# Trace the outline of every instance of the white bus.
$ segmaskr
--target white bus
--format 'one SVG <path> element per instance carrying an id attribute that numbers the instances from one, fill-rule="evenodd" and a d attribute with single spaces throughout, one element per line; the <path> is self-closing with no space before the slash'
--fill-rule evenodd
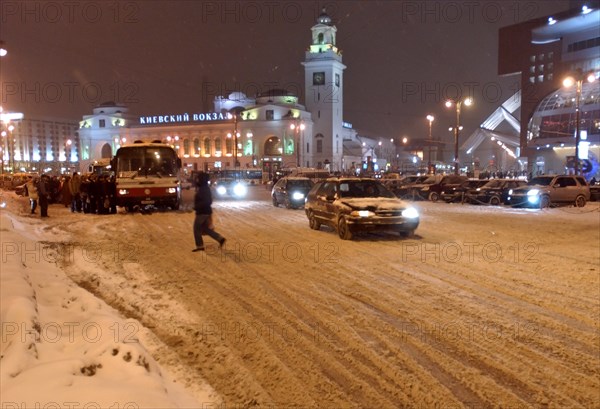
<path id="1" fill-rule="evenodd" d="M 126 207 L 128 211 L 133 211 L 137 205 L 142 208 L 151 205 L 159 207 L 165 206 L 175 210 L 179 209 L 181 202 L 181 185 L 179 177 L 181 168 L 181 161 L 173 147 L 158 141 L 149 143 L 138 141 L 132 144 L 120 147 L 111 161 L 111 169 L 115 172 L 116 184 L 116 200 L 117 206 Z"/>

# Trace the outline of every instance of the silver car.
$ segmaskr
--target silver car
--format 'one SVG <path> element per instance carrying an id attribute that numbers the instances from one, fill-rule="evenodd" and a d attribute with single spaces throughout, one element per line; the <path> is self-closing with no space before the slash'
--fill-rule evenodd
<path id="1" fill-rule="evenodd" d="M 526 186 L 511 190 L 507 198 L 506 204 L 516 207 L 529 207 L 546 208 L 556 204 L 572 204 L 578 207 L 583 207 L 590 198 L 590 188 L 586 181 L 582 176 L 567 175 L 544 175 L 535 177 L 528 182 Z"/>

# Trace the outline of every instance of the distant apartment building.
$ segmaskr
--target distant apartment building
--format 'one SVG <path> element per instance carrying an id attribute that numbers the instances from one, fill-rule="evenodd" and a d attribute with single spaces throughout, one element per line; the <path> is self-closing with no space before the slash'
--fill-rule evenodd
<path id="1" fill-rule="evenodd" d="M 2 172 L 35 172 L 64 173 L 79 169 L 80 154 L 79 131 L 79 123 L 75 121 L 53 118 L 30 118 L 25 116 L 20 119 L 6 120 L 2 121 Z M 8 118 L 10 113 L 4 111 L 4 115 Z"/>

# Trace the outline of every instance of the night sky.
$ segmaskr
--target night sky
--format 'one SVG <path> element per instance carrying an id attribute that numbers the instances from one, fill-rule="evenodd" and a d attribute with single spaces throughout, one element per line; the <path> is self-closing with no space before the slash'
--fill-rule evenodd
<path id="1" fill-rule="evenodd" d="M 22 112 L 28 117 L 47 116 L 78 120 L 100 103 L 113 100 L 126 104 L 135 115 L 195 113 L 211 110 L 214 95 L 225 95 L 230 91 L 242 91 L 251 96 L 274 87 L 303 92 L 304 76 L 304 53 L 311 40 L 311 27 L 324 6 L 338 28 L 337 46 L 343 51 L 344 75 L 344 118 L 364 136 L 394 138 L 425 138 L 428 133 L 427 114 L 434 114 L 433 134 L 447 141 L 453 140 L 448 128 L 454 124 L 453 112 L 443 106 L 446 97 L 471 91 L 476 106 L 463 109 L 462 120 L 468 134 L 518 88 L 519 76 L 500 78 L 497 74 L 498 28 L 568 9 L 570 2 L 549 0 L 531 1 L 257 1 L 208 2 L 194 1 L 156 1 L 22 2 L 3 0 L 0 4 L 0 37 L 9 53 L 1 59 L 2 105 L 5 110 Z"/>

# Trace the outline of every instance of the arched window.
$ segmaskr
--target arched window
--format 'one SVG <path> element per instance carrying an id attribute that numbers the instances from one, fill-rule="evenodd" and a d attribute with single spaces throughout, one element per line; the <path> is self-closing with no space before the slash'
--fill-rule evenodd
<path id="1" fill-rule="evenodd" d="M 211 142 L 209 137 L 205 137 L 204 140 L 204 145 L 203 149 L 204 151 L 204 155 L 211 155 Z"/>
<path id="2" fill-rule="evenodd" d="M 101 158 L 111 158 L 112 156 L 112 149 L 110 145 L 110 144 L 107 143 L 103 145 L 101 149 Z"/>
<path id="3" fill-rule="evenodd" d="M 184 139 L 183 144 L 183 151 L 184 155 L 188 155 L 191 154 L 190 149 L 190 142 L 188 139 Z"/>
<path id="4" fill-rule="evenodd" d="M 215 153 L 222 153 L 222 142 L 221 137 L 217 137 L 216 139 L 215 137 Z"/>
<path id="5" fill-rule="evenodd" d="M 200 142 L 199 138 L 195 138 L 193 142 L 193 152 L 191 153 L 195 154 L 193 155 L 200 154 Z"/>
<path id="6" fill-rule="evenodd" d="M 267 139 L 264 144 L 264 154 L 270 156 L 280 156 L 282 153 L 281 139 L 279 137 L 273 136 Z"/>
<path id="7" fill-rule="evenodd" d="M 225 140 L 225 145 L 227 155 L 228 154 L 232 154 L 233 156 L 233 137 L 227 137 Z"/>
<path id="8" fill-rule="evenodd" d="M 318 44 L 324 44 L 324 37 L 323 33 L 319 33 L 318 36 Z"/>
<path id="9" fill-rule="evenodd" d="M 316 153 L 323 153 L 323 140 L 324 136 L 320 133 L 319 132 L 316 136 L 315 134 L 316 149 Z"/>

